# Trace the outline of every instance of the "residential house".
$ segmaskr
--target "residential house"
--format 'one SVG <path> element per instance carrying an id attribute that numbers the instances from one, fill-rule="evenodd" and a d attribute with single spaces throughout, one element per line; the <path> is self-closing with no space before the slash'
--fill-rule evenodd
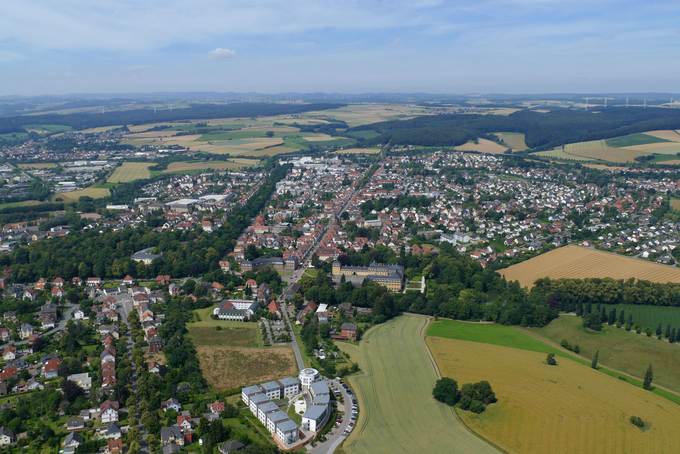
<path id="1" fill-rule="evenodd" d="M 16 437 L 14 433 L 10 430 L 4 427 L 0 427 L 0 447 L 4 447 L 9 446 L 15 442 L 16 442 Z"/>
<path id="2" fill-rule="evenodd" d="M 107 400 L 100 405 L 100 419 L 102 423 L 109 423 L 118 421 L 118 416 L 119 404 L 117 401 Z"/>
<path id="3" fill-rule="evenodd" d="M 56 378 L 58 375 L 58 371 L 62 361 L 58 358 L 51 358 L 44 362 L 43 367 L 42 373 L 44 378 L 49 379 Z"/>

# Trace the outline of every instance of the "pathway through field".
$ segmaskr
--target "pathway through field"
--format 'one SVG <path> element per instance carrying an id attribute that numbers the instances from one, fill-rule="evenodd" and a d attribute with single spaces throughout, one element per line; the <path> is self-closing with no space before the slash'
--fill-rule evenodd
<path id="1" fill-rule="evenodd" d="M 437 375 L 429 356 L 423 335 L 427 320 L 423 317 L 404 315 L 368 331 L 358 347 L 342 343 L 341 348 L 350 354 L 352 359 L 358 362 L 363 372 L 348 378 L 359 399 L 360 416 L 357 426 L 343 448 L 346 453 L 416 453 L 420 454 L 437 453 L 497 453 L 495 449 L 469 431 L 455 415 L 452 409 L 435 401 L 431 394 Z"/>

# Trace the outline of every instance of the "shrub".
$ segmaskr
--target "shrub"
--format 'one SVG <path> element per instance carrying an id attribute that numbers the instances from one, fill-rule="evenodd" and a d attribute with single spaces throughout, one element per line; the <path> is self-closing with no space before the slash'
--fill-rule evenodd
<path id="1" fill-rule="evenodd" d="M 547 354 L 546 363 L 551 366 L 555 366 L 557 365 L 557 361 L 555 358 L 555 354 L 553 353 L 549 353 Z"/>
<path id="2" fill-rule="evenodd" d="M 644 420 L 638 416 L 631 416 L 630 419 L 631 424 L 632 424 L 639 428 L 644 428 L 645 424 Z"/>
<path id="3" fill-rule="evenodd" d="M 583 326 L 589 329 L 596 331 L 602 331 L 602 322 L 600 314 L 596 312 L 591 312 L 593 313 L 586 314 L 583 319 Z"/>
<path id="4" fill-rule="evenodd" d="M 453 406 L 457 403 L 460 397 L 457 382 L 453 379 L 447 377 L 443 377 L 437 381 L 432 392 L 435 399 L 448 405 Z"/>

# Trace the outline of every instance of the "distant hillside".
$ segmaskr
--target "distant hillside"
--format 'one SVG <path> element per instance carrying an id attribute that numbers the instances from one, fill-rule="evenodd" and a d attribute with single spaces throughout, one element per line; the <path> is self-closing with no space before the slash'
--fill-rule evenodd
<path id="1" fill-rule="evenodd" d="M 378 135 L 364 141 L 366 145 L 386 143 L 405 145 L 438 146 L 456 146 L 477 138 L 488 136 L 497 131 L 525 133 L 527 147 L 538 150 L 548 149 L 568 143 L 599 139 L 605 139 L 634 133 L 660 129 L 680 129 L 680 110 L 657 108 L 628 108 L 616 107 L 594 111 L 559 109 L 544 113 L 527 110 L 523 110 L 507 116 L 485 115 L 449 114 L 419 117 L 408 120 L 390 121 L 356 127 L 349 130 L 355 137 L 359 131 L 375 131 Z"/>
<path id="2" fill-rule="evenodd" d="M 18 132 L 23 132 L 27 125 L 38 125 L 42 124 L 63 125 L 76 129 L 81 129 L 105 126 L 186 120 L 262 116 L 290 114 L 337 108 L 343 104 L 319 103 L 311 104 L 232 103 L 230 104 L 196 104 L 186 108 L 156 110 L 152 109 L 139 109 L 92 113 L 50 114 L 17 116 L 0 118 L 0 134 Z"/>

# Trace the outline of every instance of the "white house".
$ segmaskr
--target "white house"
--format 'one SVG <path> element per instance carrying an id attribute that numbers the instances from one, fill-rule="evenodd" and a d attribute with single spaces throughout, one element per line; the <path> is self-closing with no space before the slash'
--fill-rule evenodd
<path id="1" fill-rule="evenodd" d="M 268 398 L 273 400 L 281 398 L 281 386 L 278 382 L 274 381 L 270 381 L 260 385 L 262 390 L 267 396 Z"/>
<path id="2" fill-rule="evenodd" d="M 293 443 L 299 439 L 299 433 L 298 428 L 294 422 L 289 419 L 285 419 L 287 420 L 282 421 L 276 425 L 276 430 L 275 434 L 279 440 L 285 444 L 289 444 Z"/>
<path id="3" fill-rule="evenodd" d="M 118 410 L 119 406 L 117 402 L 107 400 L 100 405 L 100 418 L 102 423 L 109 423 L 118 421 Z"/>

